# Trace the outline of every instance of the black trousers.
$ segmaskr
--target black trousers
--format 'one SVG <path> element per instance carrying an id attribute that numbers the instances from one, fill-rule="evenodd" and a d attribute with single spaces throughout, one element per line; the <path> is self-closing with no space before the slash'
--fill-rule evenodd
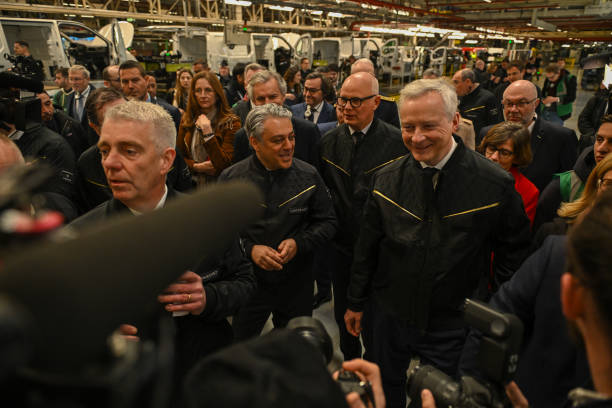
<path id="1" fill-rule="evenodd" d="M 314 275 L 317 285 L 317 295 L 331 294 L 330 250 L 328 245 L 326 245 L 317 249 L 314 254 Z"/>
<path id="2" fill-rule="evenodd" d="M 380 367 L 387 408 L 406 408 L 406 371 L 412 358 L 419 357 L 421 366 L 426 365 L 432 365 L 452 377 L 456 376 L 458 363 L 465 341 L 467 333 L 467 328 L 424 331 L 399 320 L 385 312 L 374 298 L 370 303 L 374 334 L 372 341 L 372 345 L 369 353 L 373 361 L 377 363 Z"/>
<path id="3" fill-rule="evenodd" d="M 358 337 L 353 336 L 347 331 L 344 319 L 344 315 L 347 309 L 347 293 L 350 280 L 350 270 L 352 262 L 352 256 L 347 255 L 330 246 L 329 255 L 330 253 L 330 261 L 334 299 L 334 317 L 338 325 L 340 338 L 340 348 L 344 356 L 344 360 L 348 360 L 362 357 L 362 348 Z"/>
<path id="4" fill-rule="evenodd" d="M 257 292 L 249 303 L 240 309 L 233 319 L 232 323 L 235 341 L 243 341 L 258 336 L 261 332 L 271 313 L 273 322 L 275 328 L 281 328 L 286 326 L 289 320 L 295 317 L 312 315 L 313 295 L 313 286 L 312 269 L 310 265 L 307 272 L 301 271 L 282 282 L 273 284 L 259 279 Z"/>

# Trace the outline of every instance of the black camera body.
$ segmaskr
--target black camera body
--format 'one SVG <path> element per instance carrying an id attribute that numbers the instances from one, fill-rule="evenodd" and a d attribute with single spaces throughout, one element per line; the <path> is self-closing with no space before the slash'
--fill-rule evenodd
<path id="1" fill-rule="evenodd" d="M 407 392 L 408 396 L 411 400 L 411 407 L 421 407 L 420 391 L 424 389 L 430 389 L 438 406 L 455 407 L 504 407 L 504 386 L 512 380 L 517 369 L 519 355 L 523 334 L 523 323 L 514 315 L 501 313 L 478 301 L 466 299 L 464 319 L 468 325 L 482 333 L 482 339 L 479 351 L 479 364 L 480 370 L 484 377 L 484 381 L 468 376 L 462 377 L 458 383 L 444 373 L 432 366 L 421 366 L 417 363 L 411 365 L 408 371 Z"/>
<path id="2" fill-rule="evenodd" d="M 5 53 L 4 58 L 10 62 L 13 66 L 9 70 L 14 73 L 31 79 L 43 81 L 44 77 L 42 62 L 37 60 L 30 56 L 28 57 L 20 55 L 15 56 Z"/>
<path id="3" fill-rule="evenodd" d="M 42 82 L 19 74 L 13 71 L 9 72 L 0 72 L 0 127 L 3 122 L 14 125 L 16 130 L 25 131 L 40 125 L 42 121 L 41 116 L 41 103 L 35 94 L 43 92 L 44 88 Z"/>
<path id="4" fill-rule="evenodd" d="M 292 330 L 306 340 L 320 352 L 325 363 L 329 365 L 333 357 L 333 344 L 329 335 L 320 321 L 311 317 L 305 316 L 292 318 L 288 323 L 287 328 Z M 337 380 L 338 383 L 345 395 L 355 391 L 367 407 L 369 402 L 375 407 L 373 392 L 371 384 L 367 381 L 363 381 L 353 372 L 340 369 Z"/>

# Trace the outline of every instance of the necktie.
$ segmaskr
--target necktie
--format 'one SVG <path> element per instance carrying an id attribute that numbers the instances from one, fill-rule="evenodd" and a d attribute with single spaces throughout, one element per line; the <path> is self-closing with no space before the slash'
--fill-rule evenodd
<path id="1" fill-rule="evenodd" d="M 82 94 L 75 94 L 75 98 L 76 104 L 75 103 L 76 111 L 77 112 L 75 112 L 78 119 L 80 122 L 82 120 L 83 100 Z"/>
<path id="2" fill-rule="evenodd" d="M 352 134 L 355 143 L 355 147 L 358 148 L 362 143 L 364 139 L 365 135 L 363 132 L 359 131 L 355 132 Z"/>
<path id="3" fill-rule="evenodd" d="M 433 205 L 434 197 L 434 191 L 435 191 L 433 178 L 440 171 L 434 167 L 428 167 L 423 169 L 423 179 L 424 197 L 424 201 L 426 206 Z"/>

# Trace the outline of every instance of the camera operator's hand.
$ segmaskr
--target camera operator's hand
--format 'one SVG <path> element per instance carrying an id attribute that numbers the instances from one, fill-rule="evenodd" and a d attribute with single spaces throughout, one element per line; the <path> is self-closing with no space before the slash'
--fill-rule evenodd
<path id="1" fill-rule="evenodd" d="M 363 316 L 363 312 L 356 312 L 348 309 L 345 313 L 344 318 L 347 330 L 350 334 L 356 337 L 360 335 L 361 329 L 361 321 Z"/>
<path id="2" fill-rule="evenodd" d="M 369 381 L 372 387 L 376 408 L 385 408 L 386 404 L 381 377 L 380 370 L 377 364 L 366 361 L 362 359 L 354 359 L 349 361 L 345 361 L 342 366 L 344 370 L 355 372 L 359 377 L 368 381 Z M 356 408 L 364 406 L 363 402 L 357 393 L 353 393 L 347 394 L 346 398 L 350 408 Z"/>
<path id="3" fill-rule="evenodd" d="M 505 390 L 508 397 L 514 408 L 528 408 L 529 404 L 526 398 L 516 383 L 513 381 L 506 385 Z"/>
<path id="4" fill-rule="evenodd" d="M 168 286 L 162 294 L 158 296 L 158 302 L 166 304 L 165 309 L 170 312 L 186 311 L 194 315 L 198 315 L 202 313 L 206 306 L 206 297 L 202 282 L 202 278 L 193 271 L 187 271 L 178 278 L 177 282 Z"/>
<path id="5" fill-rule="evenodd" d="M 281 270 L 283 269 L 282 264 L 284 263 L 281 254 L 272 248 L 265 245 L 254 245 L 251 252 L 251 258 L 255 264 L 266 271 Z"/>
<path id="6" fill-rule="evenodd" d="M 132 340 L 138 341 L 140 339 L 137 335 L 138 330 L 135 326 L 128 324 L 121 324 L 118 330 L 121 335 L 126 337 L 127 339 Z"/>
<path id="7" fill-rule="evenodd" d="M 427 389 L 423 389 L 421 392 L 422 408 L 436 408 L 435 400 L 432 393 Z"/>

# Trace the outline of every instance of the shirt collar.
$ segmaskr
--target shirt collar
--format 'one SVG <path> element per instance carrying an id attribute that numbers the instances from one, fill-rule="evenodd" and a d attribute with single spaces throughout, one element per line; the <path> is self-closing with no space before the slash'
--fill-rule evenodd
<path id="1" fill-rule="evenodd" d="M 360 130 L 362 133 L 367 134 L 367 133 L 373 122 L 373 119 L 371 122 L 367 124 L 364 128 Z M 355 132 L 360 131 L 358 130 L 353 128 L 350 125 L 348 126 L 351 137 Z"/>
<path id="2" fill-rule="evenodd" d="M 435 165 L 431 166 L 423 162 L 418 162 L 421 164 L 422 168 L 433 167 L 439 170 L 441 170 L 450 159 L 455 150 L 458 145 L 456 141 L 455 142 L 454 137 L 452 137 L 452 144 L 451 148 L 447 154 Z"/>
<path id="3" fill-rule="evenodd" d="M 323 99 L 319 104 L 313 107 L 311 107 L 311 110 L 318 112 L 321 112 L 321 109 L 323 105 L 324 101 Z"/>
<path id="4" fill-rule="evenodd" d="M 168 192 L 168 188 L 166 184 L 164 184 L 165 190 L 163 195 L 160 200 L 154 208 L 153 211 L 157 210 L 164 207 L 167 198 Z M 137 216 L 143 214 L 142 212 L 138 211 L 128 207 L 128 208 L 132 213 L 132 214 Z"/>
<path id="5" fill-rule="evenodd" d="M 86 99 L 88 95 L 90 90 L 90 85 L 88 85 L 84 91 L 80 93 L 76 93 L 75 91 L 75 96 L 76 98 L 80 98 L 85 97 Z"/>
<path id="6" fill-rule="evenodd" d="M 535 112 L 534 115 L 532 122 L 528 127 L 528 130 L 530 134 L 531 135 L 533 131 L 535 124 L 535 123 L 537 119 L 537 115 Z"/>

